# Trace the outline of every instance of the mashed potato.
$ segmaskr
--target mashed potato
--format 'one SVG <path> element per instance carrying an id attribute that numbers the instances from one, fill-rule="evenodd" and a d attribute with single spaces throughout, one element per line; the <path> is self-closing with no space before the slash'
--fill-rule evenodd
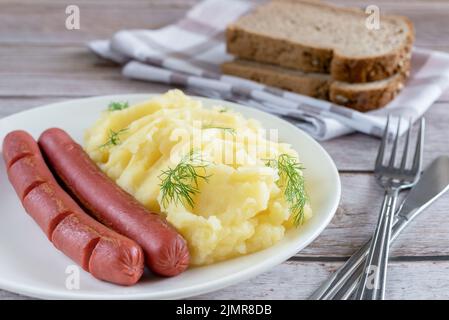
<path id="1" fill-rule="evenodd" d="M 150 210 L 166 215 L 167 219 L 188 241 L 192 265 L 204 265 L 267 248 L 282 239 L 286 230 L 294 225 L 288 194 L 287 182 L 280 183 L 281 176 L 279 167 L 268 164 L 282 155 L 288 155 L 290 159 L 297 159 L 298 155 L 289 145 L 273 141 L 256 120 L 244 118 L 241 114 L 221 107 L 203 108 L 201 101 L 185 96 L 180 90 L 172 90 L 149 101 L 115 111 L 105 111 L 99 120 L 85 134 L 85 150 L 104 172 Z M 312 215 L 310 207 L 306 201 L 301 208 L 303 222 Z M 183 164 L 194 171 L 181 171 Z M 176 181 L 183 184 L 184 189 L 177 189 Z M 196 181 L 188 174 L 195 174 Z M 170 186 L 173 193 L 168 192 Z M 302 194 L 295 196 L 306 197 Z"/>

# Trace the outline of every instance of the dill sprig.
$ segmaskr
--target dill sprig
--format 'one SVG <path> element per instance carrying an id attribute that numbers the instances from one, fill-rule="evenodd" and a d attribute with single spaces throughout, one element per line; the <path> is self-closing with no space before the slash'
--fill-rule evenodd
<path id="1" fill-rule="evenodd" d="M 99 146 L 100 149 L 112 146 L 115 146 L 121 143 L 120 137 L 119 136 L 123 133 L 128 130 L 128 128 L 124 128 L 118 131 L 115 131 L 111 129 L 109 130 L 109 134 L 108 139 L 105 143 Z"/>
<path id="2" fill-rule="evenodd" d="M 229 108 L 224 107 L 218 110 L 220 111 L 217 112 L 221 113 L 225 113 L 229 111 Z"/>
<path id="3" fill-rule="evenodd" d="M 276 159 L 271 159 L 266 162 L 267 166 L 277 169 L 279 175 L 278 186 L 284 190 L 284 195 L 286 200 L 289 205 L 295 226 L 298 226 L 302 224 L 304 219 L 304 210 L 307 200 L 307 195 L 305 189 L 304 178 L 301 171 L 304 169 L 295 157 L 287 154 L 282 154 Z"/>
<path id="4" fill-rule="evenodd" d="M 161 180 L 160 187 L 162 194 L 162 206 L 167 207 L 170 202 L 186 204 L 187 203 L 192 209 L 194 206 L 193 196 L 199 193 L 198 182 L 201 179 L 208 182 L 209 175 L 206 175 L 206 168 L 209 164 L 203 160 L 200 154 L 193 150 L 191 150 L 176 166 L 175 168 L 169 168 L 165 170 L 159 175 L 159 179 Z"/>
<path id="5" fill-rule="evenodd" d="M 119 102 L 114 102 L 114 101 L 109 103 L 108 108 L 109 111 L 114 111 L 121 110 L 125 109 L 129 107 L 129 103 L 127 101 Z"/>
<path id="6" fill-rule="evenodd" d="M 229 127 L 225 127 L 210 125 L 205 125 L 201 127 L 203 128 L 201 129 L 217 129 L 222 130 L 231 134 L 234 135 L 236 134 L 236 130 L 233 128 Z"/>

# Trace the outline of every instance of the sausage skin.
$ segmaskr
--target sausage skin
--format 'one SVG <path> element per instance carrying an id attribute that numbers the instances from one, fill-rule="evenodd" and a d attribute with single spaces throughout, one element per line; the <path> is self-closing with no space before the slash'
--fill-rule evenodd
<path id="1" fill-rule="evenodd" d="M 3 143 L 3 154 L 9 179 L 28 214 L 33 218 L 56 248 L 61 251 L 98 279 L 122 285 L 131 285 L 136 283 L 142 275 L 144 266 L 144 257 L 141 247 L 131 240 L 111 230 L 86 214 L 72 198 L 60 187 L 47 166 L 36 142 L 26 131 L 13 131 L 6 136 Z"/>
<path id="2" fill-rule="evenodd" d="M 166 276 L 173 276 L 182 272 L 188 267 L 190 258 L 186 241 L 166 220 L 157 214 L 150 212 L 132 196 L 122 189 L 101 171 L 82 148 L 63 130 L 56 128 L 52 128 L 43 132 L 39 139 L 39 145 L 52 167 L 64 183 L 87 209 L 100 221 L 114 230 L 134 240 L 142 247 L 145 254 L 146 263 L 150 270 L 159 275 Z"/>

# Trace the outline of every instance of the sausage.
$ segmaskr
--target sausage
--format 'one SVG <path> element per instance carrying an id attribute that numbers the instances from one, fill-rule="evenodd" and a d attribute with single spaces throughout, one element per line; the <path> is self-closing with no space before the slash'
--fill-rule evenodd
<path id="1" fill-rule="evenodd" d="M 57 226 L 52 235 L 52 241 L 56 248 L 64 250 L 66 254 L 97 278 L 124 285 L 131 285 L 136 283 L 140 278 L 143 272 L 143 267 L 144 258 L 142 250 L 135 242 L 111 230 L 84 213 L 77 212 L 67 216 Z"/>
<path id="2" fill-rule="evenodd" d="M 111 230 L 85 213 L 79 206 L 58 184 L 45 162 L 35 140 L 26 131 L 13 131 L 6 136 L 3 143 L 3 154 L 9 179 L 28 214 L 33 218 L 56 248 L 61 251 L 98 279 L 124 285 L 131 285 L 136 283 L 143 274 L 144 264 L 144 255 L 141 247 L 133 241 Z"/>
<path id="3" fill-rule="evenodd" d="M 143 263 L 144 259 L 142 249 L 133 241 L 109 229 L 86 214 L 70 196 L 60 187 L 47 167 L 36 142 L 29 134 L 23 131 L 13 131 L 5 137 L 3 145 L 3 153 L 9 178 L 26 210 L 37 223 L 55 246 L 96 278 L 123 285 L 132 285 L 139 280 L 143 272 Z"/>
<path id="4" fill-rule="evenodd" d="M 145 255 L 146 263 L 150 270 L 159 275 L 166 276 L 174 276 L 185 270 L 189 264 L 190 257 L 186 241 L 164 218 L 157 214 L 149 211 L 132 196 L 121 188 L 101 171 L 82 148 L 63 130 L 56 128 L 51 128 L 42 133 L 39 139 L 39 145 L 51 165 L 60 178 L 84 206 L 91 213 L 100 221 L 114 230 L 136 241 L 143 249 Z"/>

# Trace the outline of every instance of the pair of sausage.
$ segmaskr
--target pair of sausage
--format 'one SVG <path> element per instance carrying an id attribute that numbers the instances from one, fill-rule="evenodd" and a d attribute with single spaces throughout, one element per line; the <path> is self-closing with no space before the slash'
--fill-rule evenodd
<path id="1" fill-rule="evenodd" d="M 141 247 L 133 241 L 123 236 L 103 225 L 85 213 L 79 206 L 59 185 L 46 165 L 36 141 L 26 131 L 13 131 L 6 136 L 3 143 L 3 154 L 9 179 L 28 214 L 33 218 L 56 248 L 61 251 L 98 279 L 122 285 L 133 285 L 142 277 L 144 257 Z"/>
<path id="2" fill-rule="evenodd" d="M 125 285 L 135 284 L 141 276 L 143 271 L 143 255 L 147 265 L 154 273 L 165 276 L 174 276 L 188 268 L 190 257 L 186 241 L 164 218 L 147 210 L 129 194 L 124 191 L 103 173 L 76 142 L 65 131 L 55 128 L 47 130 L 41 135 L 38 146 L 32 137 L 24 131 L 15 131 L 8 134 L 3 143 L 3 152 L 9 178 L 25 208 L 42 229 L 55 246 L 99 279 Z M 46 165 L 40 150 L 44 152 L 46 159 L 69 189 L 78 199 L 102 224 L 88 216 L 78 205 L 59 185 Z"/>
<path id="3" fill-rule="evenodd" d="M 121 234 L 135 240 L 143 249 L 147 265 L 152 272 L 163 276 L 173 276 L 182 272 L 188 267 L 190 258 L 186 241 L 166 220 L 157 214 L 150 212 L 132 196 L 122 189 L 101 171 L 85 152 L 64 130 L 53 128 L 45 131 L 39 139 L 39 145 L 51 166 L 71 192 L 77 197 L 84 207 L 100 221 L 107 226 Z"/>

